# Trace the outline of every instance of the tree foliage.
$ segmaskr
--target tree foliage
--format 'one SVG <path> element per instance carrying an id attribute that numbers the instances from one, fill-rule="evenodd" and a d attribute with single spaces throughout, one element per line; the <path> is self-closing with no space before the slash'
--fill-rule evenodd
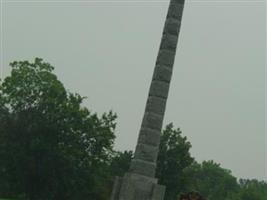
<path id="1" fill-rule="evenodd" d="M 209 200 L 263 200 L 267 198 L 267 183 L 263 181 L 242 179 L 238 181 L 237 178 L 232 175 L 230 170 L 225 169 L 220 166 L 221 165 L 212 161 L 204 161 L 200 164 L 195 162 L 191 165 L 184 171 L 186 178 L 186 191 L 197 191 L 201 193 L 205 197 Z"/>
<path id="2" fill-rule="evenodd" d="M 116 152 L 115 152 L 110 165 L 110 173 L 114 176 L 124 177 L 122 176 L 129 170 L 131 161 L 133 158 L 133 152 L 131 151 L 126 151 L 122 152 L 118 151 Z"/>
<path id="3" fill-rule="evenodd" d="M 115 138 L 116 116 L 113 112 L 104 113 L 101 117 L 82 106 L 84 98 L 78 94 L 68 92 L 53 72 L 54 68 L 49 64 L 42 61 L 42 59 L 37 58 L 32 62 L 24 61 L 11 63 L 12 72 L 0 85 L 0 197 L 12 197 L 16 199 L 39 200 L 77 200 L 81 199 L 104 200 L 109 199 L 112 186 L 113 176 L 122 176 L 128 171 L 133 155 L 133 151 L 114 151 L 113 146 Z M 267 183 L 263 181 L 242 179 L 239 181 L 232 175 L 230 170 L 225 169 L 213 161 L 204 161 L 198 164 L 190 154 L 191 144 L 182 134 L 180 129 L 175 129 L 173 124 L 169 124 L 162 132 L 158 157 L 156 173 L 159 183 L 166 186 L 165 200 L 176 200 L 181 193 L 193 191 L 197 191 L 209 200 L 267 200 Z"/>
<path id="4" fill-rule="evenodd" d="M 27 61 L 11 63 L 12 70 L 11 75 L 7 77 L 1 85 L 0 92 L 0 155 L 1 159 L 0 168 L 0 175 L 1 179 L 0 188 L 2 195 L 15 197 L 21 195 L 30 200 L 43 199 L 80 199 L 84 198 L 95 199 L 101 199 L 102 190 L 105 177 L 107 176 L 106 171 L 112 150 L 114 139 L 115 120 L 116 116 L 112 112 L 106 113 L 99 117 L 88 110 L 81 105 L 84 98 L 79 95 L 68 92 L 53 72 L 54 67 L 38 58 L 32 63 Z"/>
<path id="5" fill-rule="evenodd" d="M 186 182 L 186 190 L 188 191 L 193 190 L 198 191 L 209 200 L 224 200 L 230 196 L 234 193 L 238 191 L 238 185 L 237 181 L 235 177 L 231 175 L 231 171 L 221 168 L 219 163 L 218 164 L 213 161 L 204 161 L 199 165 L 196 161 L 185 170 Z"/>
<path id="6" fill-rule="evenodd" d="M 238 196 L 238 200 L 263 200 L 267 199 L 267 183 L 263 181 L 259 181 L 255 179 L 251 180 L 246 179 L 242 179 L 239 181 L 240 185 L 240 191 Z"/>
<path id="7" fill-rule="evenodd" d="M 187 138 L 181 135 L 182 133 L 180 129 L 174 129 L 173 125 L 172 123 L 167 125 L 165 129 L 162 132 L 159 151 L 157 163 L 156 176 L 159 180 L 159 183 L 166 186 L 166 190 L 165 197 L 166 200 L 172 200 L 176 199 L 179 193 L 184 190 L 185 182 L 183 174 L 183 170 L 187 167 L 191 165 L 194 160 L 191 156 L 189 151 L 191 147 L 191 145 Z"/>

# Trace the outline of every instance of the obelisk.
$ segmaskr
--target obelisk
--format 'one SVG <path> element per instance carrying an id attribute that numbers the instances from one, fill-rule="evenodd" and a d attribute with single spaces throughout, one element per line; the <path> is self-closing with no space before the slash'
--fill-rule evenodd
<path id="1" fill-rule="evenodd" d="M 166 105 L 170 84 L 173 68 L 180 29 L 184 4 L 184 0 L 171 0 L 169 7 L 159 51 L 149 92 L 144 115 L 135 152 L 134 159 L 133 159 L 128 173 L 122 178 L 117 177 L 114 184 L 112 193 L 111 200 L 164 200 L 165 187 L 157 184 L 157 180 L 155 177 L 156 164 L 158 153 L 162 126 Z"/>

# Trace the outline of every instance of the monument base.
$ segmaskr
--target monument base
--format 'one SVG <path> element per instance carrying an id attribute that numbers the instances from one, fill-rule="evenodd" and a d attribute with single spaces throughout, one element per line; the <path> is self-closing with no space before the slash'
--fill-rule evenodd
<path id="1" fill-rule="evenodd" d="M 123 178 L 117 177 L 115 178 L 115 182 L 113 188 L 112 194 L 111 196 L 111 200 L 164 200 L 165 186 L 159 185 L 157 183 L 157 179 L 137 174 L 133 173 L 126 173 L 124 177 Z"/>

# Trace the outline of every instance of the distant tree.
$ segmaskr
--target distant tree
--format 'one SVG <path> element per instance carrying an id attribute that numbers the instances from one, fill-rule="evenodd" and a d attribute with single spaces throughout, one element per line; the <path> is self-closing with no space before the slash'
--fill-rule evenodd
<path id="1" fill-rule="evenodd" d="M 259 181 L 255 179 L 251 180 L 246 179 L 242 179 L 239 181 L 240 185 L 240 191 L 239 198 L 242 200 L 266 200 L 267 198 L 267 183 L 263 181 Z"/>
<path id="2" fill-rule="evenodd" d="M 183 172 L 185 168 L 191 165 L 194 160 L 189 151 L 191 147 L 190 143 L 186 137 L 182 136 L 182 133 L 180 129 L 174 129 L 173 125 L 172 123 L 167 125 L 165 129 L 162 132 L 161 138 L 158 158 L 157 163 L 156 177 L 159 178 L 159 183 L 165 185 L 166 187 L 165 200 L 176 200 L 179 193 L 185 190 L 185 177 Z"/>
<path id="3" fill-rule="evenodd" d="M 67 91 L 62 84 L 53 73 L 53 67 L 49 64 L 42 61 L 42 59 L 36 58 L 33 64 L 27 61 L 11 63 L 12 70 L 10 76 L 6 77 L 0 87 L 0 175 L 1 179 L 0 184 L 0 195 L 18 197 L 16 196 L 21 195 L 30 200 L 67 200 L 86 199 L 102 200 L 104 195 L 103 188 L 106 179 L 109 175 L 107 171 L 113 149 L 115 123 L 116 115 L 111 112 L 103 114 L 100 118 L 97 114 L 92 114 L 88 109 L 82 106 L 83 98 L 78 94 L 74 94 Z"/>
<path id="4" fill-rule="evenodd" d="M 205 161 L 200 164 L 195 162 L 184 171 L 185 177 L 186 192 L 192 190 L 200 192 L 204 196 L 209 200 L 224 200 L 228 199 L 233 196 L 233 194 L 237 193 L 239 190 L 238 184 L 236 178 L 232 175 L 230 170 L 227 170 L 220 167 L 220 164 L 218 164 L 213 161 Z"/>

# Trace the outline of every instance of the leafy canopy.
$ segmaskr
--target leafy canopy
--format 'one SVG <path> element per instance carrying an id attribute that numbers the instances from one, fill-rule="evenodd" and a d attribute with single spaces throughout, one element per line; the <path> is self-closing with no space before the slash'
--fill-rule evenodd
<path id="1" fill-rule="evenodd" d="M 159 178 L 159 183 L 166 186 L 165 200 L 177 199 L 177 195 L 182 191 L 184 191 L 184 179 L 183 172 L 186 167 L 190 166 L 194 159 L 190 153 L 191 143 L 187 139 L 187 137 L 183 136 L 180 129 L 175 129 L 172 123 L 169 123 L 166 127 L 162 132 L 160 144 L 158 157 L 157 164 L 156 177 Z"/>
<path id="2" fill-rule="evenodd" d="M 113 150 L 115 123 L 116 115 L 111 112 L 105 113 L 100 117 L 96 114 L 91 113 L 88 109 L 82 106 L 83 98 L 78 94 L 74 94 L 67 91 L 64 86 L 53 73 L 53 67 L 49 64 L 42 61 L 42 59 L 36 58 L 33 63 L 26 61 L 11 63 L 12 70 L 10 76 L 6 77 L 0 87 L 0 155 L 1 159 L 0 168 L 0 175 L 3 179 L 0 184 L 0 194 L 6 196 L 24 196 L 29 199 L 80 199 L 84 198 L 95 199 L 101 199 L 102 197 L 105 180 L 108 175 L 106 171 Z"/>

